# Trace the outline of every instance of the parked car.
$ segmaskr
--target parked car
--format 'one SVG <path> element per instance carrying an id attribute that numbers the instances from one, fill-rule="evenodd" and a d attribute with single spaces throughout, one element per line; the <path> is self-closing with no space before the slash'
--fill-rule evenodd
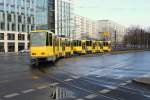
<path id="1" fill-rule="evenodd" d="M 27 49 L 23 49 L 25 50 L 20 50 L 19 53 L 29 53 L 29 50 Z"/>

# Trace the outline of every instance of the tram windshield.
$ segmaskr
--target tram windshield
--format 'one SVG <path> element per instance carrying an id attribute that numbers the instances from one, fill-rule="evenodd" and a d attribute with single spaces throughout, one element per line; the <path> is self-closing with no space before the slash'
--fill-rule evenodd
<path id="1" fill-rule="evenodd" d="M 31 34 L 31 39 L 30 39 L 32 47 L 33 46 L 46 46 L 46 32 L 31 32 L 30 36 Z"/>

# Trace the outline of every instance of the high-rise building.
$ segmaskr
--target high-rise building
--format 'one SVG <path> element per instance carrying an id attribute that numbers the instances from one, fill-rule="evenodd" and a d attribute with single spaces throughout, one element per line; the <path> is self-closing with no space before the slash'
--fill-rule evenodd
<path id="1" fill-rule="evenodd" d="M 95 39 L 96 37 L 95 38 L 96 30 L 96 22 L 95 21 L 85 17 L 77 15 L 75 15 L 74 19 L 75 27 L 74 36 L 73 34 L 74 39 Z"/>
<path id="2" fill-rule="evenodd" d="M 17 52 L 24 49 L 28 49 L 28 45 L 29 43 L 28 39 L 28 35 L 31 30 L 38 29 L 47 29 L 52 31 L 57 35 L 63 35 L 68 37 L 72 37 L 71 36 L 73 32 L 73 0 L 0 0 L 0 52 Z"/>
<path id="3" fill-rule="evenodd" d="M 39 17 L 36 17 L 36 24 L 37 28 L 38 28 L 42 29 L 40 28 L 48 29 L 55 33 L 55 35 L 70 37 L 71 37 L 71 36 L 73 32 L 73 24 L 74 26 L 73 21 L 73 1 L 71 0 L 36 0 L 38 1 L 37 6 L 37 11 L 36 15 Z"/>
<path id="4" fill-rule="evenodd" d="M 34 25 L 35 19 L 35 6 L 36 0 L 0 0 L 0 52 L 18 52 L 20 50 L 29 48 L 28 47 L 28 41 L 27 36 L 28 38 L 28 32 L 35 28 L 35 23 Z"/>
<path id="5" fill-rule="evenodd" d="M 96 23 L 96 33 L 99 34 L 100 39 L 102 39 L 103 35 L 102 37 L 102 33 L 106 32 L 110 33 L 111 37 L 110 38 L 112 42 L 112 44 L 117 44 L 115 43 L 120 44 L 122 44 L 123 38 L 127 31 L 126 27 L 119 24 L 113 21 L 109 20 L 98 20 Z"/>

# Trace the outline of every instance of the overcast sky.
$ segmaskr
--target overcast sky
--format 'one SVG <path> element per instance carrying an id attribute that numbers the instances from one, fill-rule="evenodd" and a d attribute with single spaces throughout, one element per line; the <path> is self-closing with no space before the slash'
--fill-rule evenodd
<path id="1" fill-rule="evenodd" d="M 97 19 L 101 20 L 102 19 L 107 19 L 112 20 L 126 26 L 128 26 L 132 24 L 136 25 L 145 26 L 150 26 L 150 0 L 75 0 L 75 13 L 79 14 L 79 15 L 87 17 L 95 20 Z"/>

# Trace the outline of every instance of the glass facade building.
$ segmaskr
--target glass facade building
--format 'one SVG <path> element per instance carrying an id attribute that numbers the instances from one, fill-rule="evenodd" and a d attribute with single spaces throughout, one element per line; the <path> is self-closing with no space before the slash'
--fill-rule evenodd
<path id="1" fill-rule="evenodd" d="M 35 20 L 36 28 L 39 29 L 48 29 L 48 0 L 36 0 L 36 7 Z"/>
<path id="2" fill-rule="evenodd" d="M 36 13 L 36 22 L 37 28 L 41 29 L 42 28 L 46 28 L 50 30 L 56 34 L 56 35 L 70 37 L 73 32 L 73 4 L 71 0 L 36 0 L 38 1 L 37 3 L 36 10 L 37 8 Z"/>
<path id="3" fill-rule="evenodd" d="M 35 17 L 35 6 L 36 0 L 0 0 L 0 30 L 11 31 L 28 32 L 29 32 L 33 29 L 35 28 L 35 23 L 34 25 Z"/>
<path id="4" fill-rule="evenodd" d="M 70 1 L 72 0 L 0 0 L 0 52 L 17 52 L 24 49 L 28 49 L 29 46 L 28 35 L 31 30 L 40 29 L 46 29 L 50 30 L 56 34 L 57 35 L 63 35 L 69 37 L 72 32 L 71 25 L 71 21 L 73 21 L 72 17 L 72 4 Z"/>
<path id="5" fill-rule="evenodd" d="M 36 0 L 0 0 L 0 38 L 0 52 L 17 52 L 24 49 L 28 49 L 28 45 L 29 43 L 28 38 L 28 34 L 30 31 L 35 29 L 35 24 L 36 4 Z"/>

